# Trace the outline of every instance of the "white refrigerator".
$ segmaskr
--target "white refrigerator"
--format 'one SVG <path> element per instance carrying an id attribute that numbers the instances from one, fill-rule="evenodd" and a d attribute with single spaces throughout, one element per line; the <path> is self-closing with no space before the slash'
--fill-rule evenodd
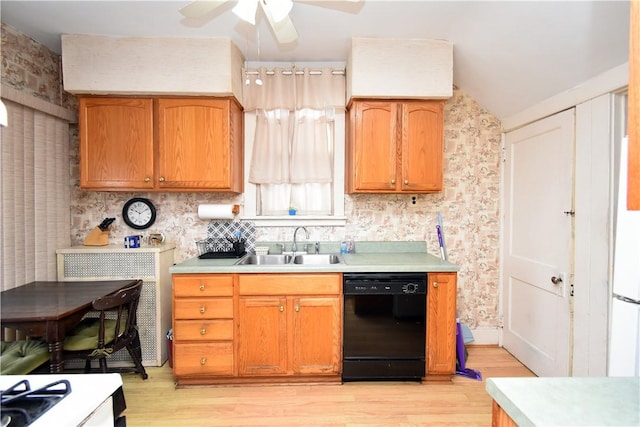
<path id="1" fill-rule="evenodd" d="M 611 301 L 610 328 L 608 355 L 608 376 L 640 376 L 640 211 L 627 211 L 627 176 L 628 146 L 626 137 L 622 142 L 620 149 L 620 157 L 615 218 L 613 278 Z"/>

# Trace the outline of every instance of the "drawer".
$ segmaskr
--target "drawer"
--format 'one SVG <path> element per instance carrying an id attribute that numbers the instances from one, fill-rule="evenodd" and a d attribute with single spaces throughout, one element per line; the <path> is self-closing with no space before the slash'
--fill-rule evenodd
<path id="1" fill-rule="evenodd" d="M 342 275 L 338 273 L 319 273 L 317 274 L 244 274 L 239 275 L 239 295 L 340 295 L 342 287 Z"/>
<path id="2" fill-rule="evenodd" d="M 173 275 L 173 293 L 175 297 L 197 297 L 220 296 L 233 296 L 233 275 L 192 274 L 194 275 Z"/>
<path id="3" fill-rule="evenodd" d="M 176 320 L 173 332 L 175 341 L 200 341 L 227 340 L 229 341 L 233 340 L 233 320 L 229 319 L 223 320 Z"/>
<path id="4" fill-rule="evenodd" d="M 174 319 L 233 319 L 233 298 L 181 298 L 174 300 Z"/>
<path id="5" fill-rule="evenodd" d="M 233 375 L 233 344 L 230 342 L 218 342 L 214 343 L 174 343 L 173 372 L 175 376 L 208 375 Z"/>

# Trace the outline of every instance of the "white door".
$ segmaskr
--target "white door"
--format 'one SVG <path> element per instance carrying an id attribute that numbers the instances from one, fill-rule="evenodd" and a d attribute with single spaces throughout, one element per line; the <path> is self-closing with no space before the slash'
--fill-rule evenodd
<path id="1" fill-rule="evenodd" d="M 504 325 L 503 334 L 503 346 L 538 376 L 570 376 L 570 333 L 571 327 L 570 284 L 573 250 L 572 246 L 574 155 L 574 108 L 557 114 L 506 134 L 504 246 L 504 261 L 502 283 Z"/>

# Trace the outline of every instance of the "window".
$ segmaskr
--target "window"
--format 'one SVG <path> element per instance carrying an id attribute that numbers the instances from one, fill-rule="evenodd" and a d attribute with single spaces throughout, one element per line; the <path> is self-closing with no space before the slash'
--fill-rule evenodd
<path id="1" fill-rule="evenodd" d="M 246 70 L 245 113 L 245 182 L 244 219 L 250 219 L 258 225 L 344 225 L 344 148 L 345 144 L 344 73 L 330 69 L 316 70 L 279 69 L 269 70 L 262 68 L 258 70 Z M 290 215 L 290 209 L 295 209 L 295 215 Z"/>

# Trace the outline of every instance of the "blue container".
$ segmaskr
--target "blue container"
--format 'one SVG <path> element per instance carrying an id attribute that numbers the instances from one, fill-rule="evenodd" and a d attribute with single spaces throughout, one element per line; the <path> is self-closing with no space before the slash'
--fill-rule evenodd
<path id="1" fill-rule="evenodd" d="M 139 248 L 141 242 L 142 236 L 138 235 L 134 235 L 132 236 L 126 236 L 124 239 L 124 247 L 127 248 Z"/>

